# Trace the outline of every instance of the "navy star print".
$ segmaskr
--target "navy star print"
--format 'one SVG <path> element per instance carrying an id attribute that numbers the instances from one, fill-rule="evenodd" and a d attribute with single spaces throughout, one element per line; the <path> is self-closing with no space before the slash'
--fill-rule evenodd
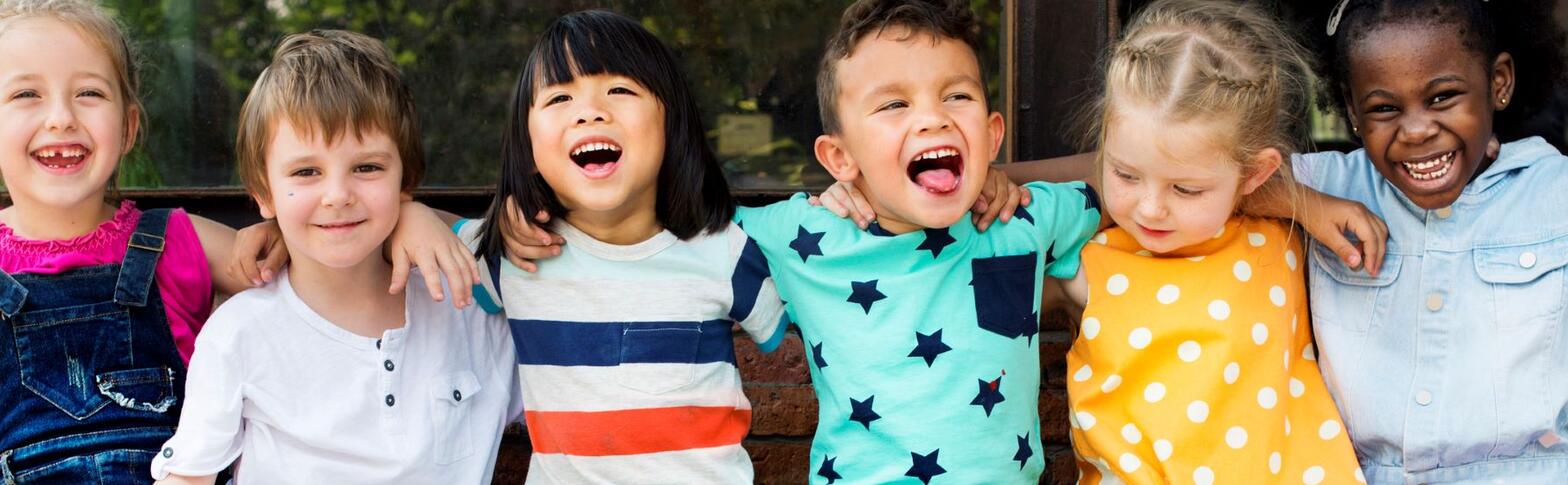
<path id="1" fill-rule="evenodd" d="M 1029 435 L 1027 432 L 1025 435 L 1017 436 L 1017 441 L 1018 449 L 1012 459 L 1019 462 L 1019 469 L 1022 470 L 1026 465 L 1028 460 L 1033 454 L 1033 450 L 1029 443 Z"/>
<path id="2" fill-rule="evenodd" d="M 1031 213 L 1028 212 L 1024 206 L 1020 206 L 1015 209 L 1013 217 L 1017 219 L 1022 219 L 1027 221 L 1032 224 L 1036 223 L 1034 218 Z"/>
<path id="3" fill-rule="evenodd" d="M 813 233 L 806 230 L 803 226 L 799 226 L 797 236 L 789 245 L 790 248 L 796 250 L 803 262 L 806 262 L 810 256 L 815 255 L 819 256 L 823 254 L 820 248 L 820 241 L 825 236 L 825 232 Z"/>
<path id="4" fill-rule="evenodd" d="M 821 342 L 812 345 L 812 355 L 815 365 L 819 370 L 827 366 L 828 366 L 822 354 L 823 343 Z"/>
<path id="5" fill-rule="evenodd" d="M 871 395 L 864 401 L 857 400 L 850 398 L 852 410 L 849 420 L 861 423 L 868 431 L 872 421 L 878 420 L 881 416 L 872 409 L 875 395 Z"/>
<path id="6" fill-rule="evenodd" d="M 830 457 L 824 456 L 824 459 L 816 474 L 828 480 L 827 484 L 831 484 L 838 479 L 842 479 L 843 477 L 833 469 L 836 457 Z"/>
<path id="7" fill-rule="evenodd" d="M 942 329 L 938 330 L 929 335 L 916 332 L 917 346 L 909 353 L 908 357 L 922 357 L 930 368 L 937 356 L 952 349 L 951 347 L 942 342 Z"/>
<path id="8" fill-rule="evenodd" d="M 852 294 L 846 301 L 859 304 L 867 315 L 875 302 L 885 299 L 887 296 L 876 289 L 878 280 L 871 280 L 864 282 L 851 282 Z"/>
<path id="9" fill-rule="evenodd" d="M 1001 378 L 1000 376 L 995 380 L 988 382 L 982 379 L 977 379 L 979 391 L 977 395 L 970 404 L 981 406 L 984 410 L 987 416 L 990 416 L 996 404 L 1006 400 L 999 390 Z"/>
<path id="10" fill-rule="evenodd" d="M 1094 210 L 1098 211 L 1099 207 L 1099 202 L 1098 197 L 1094 190 L 1086 184 L 1075 189 L 1083 195 L 1085 199 L 1085 203 L 1084 210 Z"/>
<path id="11" fill-rule="evenodd" d="M 929 484 L 932 477 L 945 473 L 947 471 L 937 463 L 939 448 L 926 455 L 921 455 L 917 453 L 911 452 L 912 465 L 905 475 L 919 479 L 924 484 Z"/>
<path id="12" fill-rule="evenodd" d="M 948 228 L 923 229 L 925 235 L 925 239 L 917 248 L 917 250 L 927 250 L 931 252 L 933 258 L 938 257 L 944 248 L 957 241 L 950 234 Z"/>

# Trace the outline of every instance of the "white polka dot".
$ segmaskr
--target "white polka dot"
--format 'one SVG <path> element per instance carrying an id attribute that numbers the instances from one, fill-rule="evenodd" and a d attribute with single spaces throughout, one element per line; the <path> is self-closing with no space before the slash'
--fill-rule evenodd
<path id="1" fill-rule="evenodd" d="M 1292 430 L 1291 422 L 1288 416 L 1285 418 L 1284 425 L 1285 435 L 1288 436 L 1291 434 L 1291 428 Z"/>
<path id="2" fill-rule="evenodd" d="M 1339 435 L 1341 428 L 1338 422 L 1335 420 L 1330 419 L 1323 422 L 1319 429 L 1319 437 L 1324 440 L 1329 440 L 1333 439 Z"/>
<path id="3" fill-rule="evenodd" d="M 1225 232 L 1225 229 L 1222 225 L 1218 230 L 1212 237 L 1212 239 L 1217 239 L 1221 237 L 1222 237 Z"/>
<path id="4" fill-rule="evenodd" d="M 1121 375 L 1111 374 L 1100 387 L 1103 393 L 1109 393 L 1118 388 L 1122 381 Z"/>
<path id="5" fill-rule="evenodd" d="M 1149 257 L 1154 256 L 1152 252 L 1148 250 L 1140 250 L 1136 252 L 1135 251 L 1135 255 L 1143 257 Z"/>
<path id="6" fill-rule="evenodd" d="M 1086 340 L 1092 340 L 1097 337 L 1101 329 L 1101 323 L 1096 317 L 1086 317 L 1081 324 L 1081 330 L 1082 334 Z"/>
<path id="7" fill-rule="evenodd" d="M 1248 241 L 1251 246 L 1255 247 L 1259 247 L 1263 246 L 1266 242 L 1266 238 L 1263 234 L 1259 233 L 1248 233 Z"/>
<path id="8" fill-rule="evenodd" d="M 1097 419 L 1091 414 L 1085 411 L 1078 411 L 1075 415 L 1080 428 L 1086 431 L 1092 429 L 1097 422 Z"/>
<path id="9" fill-rule="evenodd" d="M 1223 377 L 1225 382 L 1228 384 L 1234 384 L 1239 377 L 1240 369 L 1239 364 L 1235 362 L 1230 362 L 1224 369 Z"/>
<path id="10" fill-rule="evenodd" d="M 1277 403 L 1277 392 L 1271 387 L 1265 386 L 1259 390 L 1257 397 L 1259 405 L 1264 409 L 1273 409 Z"/>
<path id="11" fill-rule="evenodd" d="M 1302 396 L 1305 391 L 1303 382 L 1296 378 L 1292 377 L 1289 381 L 1289 393 L 1294 398 L 1298 398 Z"/>
<path id="12" fill-rule="evenodd" d="M 1152 340 L 1152 333 L 1148 328 L 1140 327 L 1131 331 L 1128 338 L 1129 345 L 1135 349 L 1141 350 L 1147 347 Z"/>
<path id="13" fill-rule="evenodd" d="M 1204 260 L 1205 256 L 1200 255 L 1198 256 L 1194 256 L 1186 258 L 1188 260 L 1194 262 L 1200 262 Z"/>
<path id="14" fill-rule="evenodd" d="M 1120 295 L 1126 292 L 1130 283 L 1126 275 L 1120 274 L 1114 274 L 1107 280 L 1107 289 L 1108 293 L 1114 296 Z"/>
<path id="15" fill-rule="evenodd" d="M 1103 245 L 1108 243 L 1108 237 L 1105 232 L 1101 232 L 1094 236 L 1092 240 L 1096 243 Z"/>
<path id="16" fill-rule="evenodd" d="M 1202 351 L 1201 345 L 1194 341 L 1186 341 L 1178 346 L 1178 356 L 1182 361 L 1191 363 L 1197 361 L 1201 355 Z"/>
<path id="17" fill-rule="evenodd" d="M 1303 473 L 1302 480 L 1307 485 L 1316 485 L 1322 482 L 1325 477 L 1325 472 L 1323 468 L 1319 466 L 1314 466 L 1309 468 Z"/>
<path id="18" fill-rule="evenodd" d="M 1165 396 L 1166 392 L 1166 387 L 1161 383 L 1155 382 L 1146 386 L 1144 393 L 1145 400 L 1150 403 L 1156 403 L 1162 400 Z"/>
<path id="19" fill-rule="evenodd" d="M 1208 466 L 1201 466 L 1194 470 L 1193 476 L 1193 480 L 1196 485 L 1212 485 L 1214 481 L 1214 473 Z"/>
<path id="20" fill-rule="evenodd" d="M 1268 327 L 1263 323 L 1259 322 L 1254 324 L 1252 328 L 1252 337 L 1255 344 L 1262 345 L 1267 341 L 1268 335 Z"/>
<path id="21" fill-rule="evenodd" d="M 1310 343 L 1303 348 L 1302 358 L 1309 361 L 1315 361 L 1316 359 L 1315 346 Z"/>
<path id="22" fill-rule="evenodd" d="M 1180 289 L 1175 285 L 1167 284 L 1158 289 L 1156 297 L 1159 303 L 1168 305 L 1174 303 L 1180 297 Z"/>
<path id="23" fill-rule="evenodd" d="M 1296 254 L 1293 250 L 1286 250 L 1284 255 L 1287 265 L 1290 270 L 1295 271 L 1298 267 L 1298 260 Z"/>
<path id="24" fill-rule="evenodd" d="M 1155 441 L 1153 444 L 1153 448 L 1157 459 L 1162 462 L 1166 461 L 1173 453 L 1173 445 L 1167 440 L 1161 439 Z"/>
<path id="25" fill-rule="evenodd" d="M 1272 452 L 1268 459 L 1268 466 L 1271 473 L 1276 474 L 1280 473 L 1282 457 L 1279 452 Z"/>
<path id="26" fill-rule="evenodd" d="M 1129 423 L 1121 429 L 1121 435 L 1129 444 L 1137 444 L 1141 442 L 1142 438 L 1142 434 L 1134 424 Z"/>
<path id="27" fill-rule="evenodd" d="M 1360 483 L 1366 483 L 1366 479 L 1363 471 L 1359 467 L 1354 472 L 1354 478 Z"/>
<path id="28" fill-rule="evenodd" d="M 1209 414 L 1209 407 L 1206 402 L 1199 400 L 1198 401 L 1194 401 L 1187 407 L 1187 415 L 1190 421 L 1197 423 L 1202 423 L 1206 421 Z"/>
<path id="29" fill-rule="evenodd" d="M 1208 307 L 1209 315 L 1216 320 L 1224 321 L 1230 316 L 1230 306 L 1223 300 L 1215 300 L 1210 303 Z"/>
<path id="30" fill-rule="evenodd" d="M 1233 274 L 1239 281 L 1244 282 L 1249 281 L 1252 275 L 1252 271 L 1250 265 L 1244 261 L 1237 261 L 1233 267 Z"/>
<path id="31" fill-rule="evenodd" d="M 1245 446 L 1248 439 L 1248 435 L 1245 429 L 1239 426 L 1235 426 L 1227 429 L 1225 440 L 1227 445 L 1234 449 L 1239 449 Z"/>
<path id="32" fill-rule="evenodd" d="M 1272 286 L 1269 291 L 1269 297 L 1271 302 L 1276 306 L 1283 307 L 1286 303 L 1286 294 L 1284 289 L 1279 286 Z"/>
<path id="33" fill-rule="evenodd" d="M 1141 467 L 1141 460 L 1135 455 L 1131 453 L 1123 453 L 1119 459 L 1119 464 L 1122 470 L 1129 473 L 1135 472 L 1137 470 Z"/>
<path id="34" fill-rule="evenodd" d="M 1288 349 L 1282 352 L 1282 360 L 1284 368 L 1288 371 L 1290 367 L 1290 361 L 1291 355 Z"/>
<path id="35" fill-rule="evenodd" d="M 1085 382 L 1092 378 L 1093 373 L 1092 368 L 1088 365 L 1082 366 L 1074 373 L 1073 378 L 1075 382 Z"/>

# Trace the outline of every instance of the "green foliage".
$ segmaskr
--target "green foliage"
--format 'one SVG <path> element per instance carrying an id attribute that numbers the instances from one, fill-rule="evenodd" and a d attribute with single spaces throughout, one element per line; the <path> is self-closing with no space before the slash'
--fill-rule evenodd
<path id="1" fill-rule="evenodd" d="M 820 129 L 814 92 L 814 75 L 822 44 L 848 0 L 777 0 L 755 1 L 693 0 L 371 0 L 204 0 L 108 0 L 140 50 L 146 120 L 142 142 L 121 168 L 121 187 L 238 185 L 233 172 L 233 139 L 237 112 L 253 81 L 269 61 L 271 50 L 284 35 L 316 28 L 352 29 L 386 42 L 414 91 L 428 150 L 427 186 L 487 186 L 495 183 L 501 129 L 519 66 L 539 32 L 556 16 L 585 8 L 606 8 L 634 17 L 672 46 L 681 56 L 716 146 L 721 135 L 717 129 L 720 114 L 766 114 L 772 118 L 772 140 L 723 161 L 739 187 L 794 187 L 824 184 L 828 179 L 812 159 L 810 148 Z M 1001 0 L 972 0 L 986 27 L 985 66 L 991 69 L 989 92 L 994 106 L 1000 102 Z"/>

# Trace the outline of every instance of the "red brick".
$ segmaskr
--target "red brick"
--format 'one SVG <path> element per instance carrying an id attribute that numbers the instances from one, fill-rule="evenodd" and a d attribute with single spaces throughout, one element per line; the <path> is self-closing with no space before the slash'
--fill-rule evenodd
<path id="1" fill-rule="evenodd" d="M 736 333 L 734 340 L 737 362 L 743 381 L 747 383 L 790 384 L 809 384 L 805 353 L 799 336 L 792 333 L 787 335 L 777 349 L 770 353 L 762 353 L 746 333 Z"/>
<path id="2" fill-rule="evenodd" d="M 750 455 L 754 465 L 755 475 L 755 483 L 763 485 L 806 483 L 809 466 L 810 446 L 809 441 L 793 440 L 748 440 L 742 443 Z"/>
<path id="3" fill-rule="evenodd" d="M 809 438 L 815 430 L 818 408 L 813 390 L 808 386 L 766 386 L 747 384 L 744 390 L 753 407 L 752 436 L 780 436 Z"/>

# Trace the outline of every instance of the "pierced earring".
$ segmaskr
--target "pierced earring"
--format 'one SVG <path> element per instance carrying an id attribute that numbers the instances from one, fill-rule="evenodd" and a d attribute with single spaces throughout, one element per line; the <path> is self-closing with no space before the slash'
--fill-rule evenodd
<path id="1" fill-rule="evenodd" d="M 1360 136 L 1359 135 L 1359 128 L 1353 124 L 1352 129 L 1353 134 Z"/>
<path id="2" fill-rule="evenodd" d="M 1502 105 L 1503 105 L 1505 108 L 1508 103 L 1508 98 L 1505 97 L 1500 100 Z"/>

